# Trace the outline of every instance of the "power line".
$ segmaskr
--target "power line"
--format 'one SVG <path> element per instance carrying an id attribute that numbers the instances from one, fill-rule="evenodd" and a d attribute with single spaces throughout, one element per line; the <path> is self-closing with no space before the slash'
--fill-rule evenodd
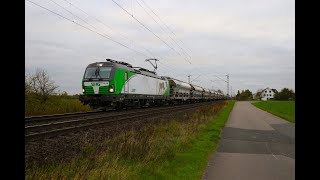
<path id="1" fill-rule="evenodd" d="M 166 69 L 166 71 L 172 73 L 172 74 L 176 74 L 176 72 L 174 72 L 174 69 L 170 67 L 163 63 L 164 62 L 159 61 L 160 64 L 162 64 L 164 69 Z"/>
<path id="2" fill-rule="evenodd" d="M 113 42 L 118 44 L 139 54 L 144 56 L 148 58 L 150 57 L 148 56 L 143 53 L 129 47 L 117 41 L 113 40 L 110 36 L 106 35 L 104 35 L 85 26 L 76 22 L 75 21 L 68 18 L 60 14 L 49 9 L 34 2 L 30 0 L 25 0 L 27 1 L 46 10 L 60 17 L 65 19 L 82 27 L 103 37 L 112 41 Z"/>
<path id="3" fill-rule="evenodd" d="M 168 72 L 173 75 L 175 76 L 175 78 L 181 77 L 185 77 L 185 74 L 176 73 L 176 70 L 167 65 L 160 61 L 158 62 L 163 65 L 162 68 L 166 69 L 166 72 Z"/>
<path id="4" fill-rule="evenodd" d="M 157 17 L 166 27 L 169 31 L 170 32 L 177 38 L 176 34 L 172 31 L 162 19 L 153 11 L 151 7 L 146 4 L 144 0 L 141 0 L 152 12 L 156 17 L 157 15 Z M 186 51 L 185 53 L 191 58 L 191 57 Z M 181 40 L 179 41 L 183 44 L 184 44 Z M 178 44 L 177 42 L 176 44 L 181 48 Z M 189 50 L 191 53 L 190 49 Z"/>
<path id="5" fill-rule="evenodd" d="M 90 15 L 83 10 L 78 7 L 70 2 L 71 1 L 65 0 L 63 1 L 65 1 L 70 4 L 70 5 L 74 7 L 85 14 L 89 17 L 92 17 Z M 98 19 L 94 17 L 91 18 L 93 18 L 98 22 L 102 24 L 108 28 L 112 31 L 114 31 L 111 27 L 107 25 Z M 128 38 L 124 36 L 120 33 L 119 33 L 124 39 L 128 39 Z"/>
<path id="6" fill-rule="evenodd" d="M 149 5 L 147 5 L 147 3 L 143 0 L 141 0 L 149 10 L 151 10 L 152 13 L 166 26 L 168 30 L 174 34 L 175 35 L 171 30 L 166 24 L 167 23 L 164 23 L 162 19 L 155 13 Z M 169 34 L 170 39 L 171 39 L 179 46 L 181 50 L 191 58 L 191 56 L 186 52 L 185 51 L 173 38 L 172 39 L 170 35 Z"/>
<path id="7" fill-rule="evenodd" d="M 227 82 L 227 81 L 223 79 L 218 76 L 214 75 L 215 76 L 221 80 L 225 82 Z"/>
<path id="8" fill-rule="evenodd" d="M 157 20 L 155 20 L 151 14 L 147 12 L 147 10 L 140 4 L 138 0 L 136 0 L 136 1 L 141 8 L 152 18 L 152 20 L 158 24 L 163 32 L 167 34 L 167 33 L 160 24 Z M 181 55 L 180 52 L 179 54 Z"/>
<path id="9" fill-rule="evenodd" d="M 89 24 L 89 23 L 78 16 L 77 16 L 73 13 L 65 8 L 59 4 L 53 1 L 53 0 L 49 0 L 65 10 L 66 11 L 70 13 L 71 14 L 84 22 L 90 26 L 97 30 L 97 28 Z M 88 16 L 90 17 L 90 15 L 83 10 L 79 8 L 70 2 L 66 0 L 63 1 L 65 1 L 77 9 L 84 13 Z M 106 25 L 106 24 L 102 22 L 98 19 L 93 17 L 94 19 L 108 28 L 112 31 L 115 31 L 110 27 Z M 154 57 L 155 57 L 149 50 L 142 46 L 142 48 L 146 50 L 150 54 Z M 127 37 L 121 34 L 121 36 L 130 41 L 133 41 L 131 40 Z"/>
<path id="10" fill-rule="evenodd" d="M 201 76 L 201 74 L 199 75 L 191 81 L 189 82 L 193 82 L 194 81 Z"/>
<path id="11" fill-rule="evenodd" d="M 89 23 L 78 16 L 73 13 L 62 6 L 58 3 L 52 0 L 48 0 L 52 2 L 63 9 L 68 12 L 74 16 L 87 24 L 97 30 L 94 26 L 90 25 Z"/>
<path id="12" fill-rule="evenodd" d="M 84 22 L 85 22 L 89 25 L 91 25 L 79 17 L 73 14 L 73 13 L 66 9 L 61 6 L 61 5 L 54 2 L 54 3 L 60 7 L 67 11 L 71 14 L 80 19 Z M 90 17 L 90 15 L 83 10 L 76 6 L 70 2 L 66 0 L 63 0 L 69 3 L 71 5 L 76 8 L 80 11 L 84 13 L 88 16 Z M 106 25 L 98 19 L 93 17 L 95 20 L 105 25 L 105 26 L 113 31 L 111 27 L 110 29 L 110 27 Z M 155 57 L 149 50 L 145 48 L 145 50 L 149 52 L 149 53 Z M 126 38 L 130 40 L 127 36 Z M 96 29 L 96 28 L 92 26 L 92 27 Z M 161 63 L 164 65 L 166 64 Z M 168 71 L 172 72 L 171 70 Z M 54 1 L 50 0 L 51 1 L 53 2 Z M 126 37 L 123 35 L 122 35 L 122 36 Z M 168 69 L 167 67 L 166 69 Z"/>
<path id="13" fill-rule="evenodd" d="M 203 76 L 210 82 L 212 82 L 211 78 L 210 80 L 206 75 Z M 215 77 L 217 77 L 221 80 L 228 83 L 229 82 L 217 76 Z M 200 73 L 200 75 L 201 75 L 201 74 Z M 202 75 L 203 75 L 203 74 L 202 73 Z M 228 86 L 227 85 L 227 87 L 228 87 Z"/>
<path id="14" fill-rule="evenodd" d="M 145 25 L 129 12 L 119 4 L 113 0 L 112 0 L 116 5 L 124 11 L 130 16 L 134 19 L 142 26 L 150 32 L 160 40 L 164 43 L 172 50 L 178 54 L 180 55 L 180 53 L 178 52 L 173 48 L 166 42 L 157 35 Z M 187 61 L 191 64 L 191 63 L 188 59 Z"/>
<path id="15" fill-rule="evenodd" d="M 146 9 L 140 4 L 138 0 L 136 0 L 136 1 L 141 8 L 152 18 L 152 20 L 158 24 L 163 32 L 167 34 L 168 34 L 164 29 L 160 23 L 154 18 L 153 17 L 150 13 L 148 13 Z M 182 51 L 182 53 L 186 54 L 179 44 L 177 44 L 175 40 L 170 37 L 172 36 L 168 35 L 169 38 L 179 46 Z M 149 9 L 150 10 L 152 11 L 152 9 L 146 5 L 146 4 L 143 0 L 143 2 Z M 177 52 L 181 57 L 182 55 L 178 52 L 176 50 L 176 54 Z M 190 63 L 191 65 L 191 62 L 190 61 L 186 59 L 186 61 Z M 190 57 L 191 59 L 191 56 Z"/>
<path id="16" fill-rule="evenodd" d="M 150 57 L 145 54 L 129 47 L 117 41 L 112 39 L 110 36 L 102 34 L 89 28 L 62 15 L 49 9 L 34 2 L 30 0 L 26 0 L 29 2 L 34 4 L 54 14 L 63 18 L 80 26 L 101 36 L 110 40 L 124 47 L 144 56 L 149 58 Z M 95 29 L 98 29 L 96 28 L 88 23 L 88 22 L 77 16 L 75 14 L 64 8 L 60 5 L 56 3 L 55 4 L 59 6 L 73 15 L 84 22 L 89 25 Z M 90 15 L 81 9 L 77 7 L 71 3 L 69 1 L 69 4 L 71 4 L 79 10 L 88 15 L 89 17 Z M 111 29 L 112 31 L 112 29 L 103 23 L 99 20 L 95 18 L 98 21 L 103 24 L 107 27 Z M 170 69 L 168 70 L 174 74 L 176 74 L 176 73 L 170 70 L 171 68 Z M 151 54 L 152 54 L 150 51 L 148 52 Z M 162 63 L 160 63 L 164 65 L 166 64 Z M 52 0 L 49 1 L 53 2 Z M 166 68 L 164 69 L 168 69 L 169 68 Z M 205 77 L 209 80 L 206 76 Z M 165 67 L 170 67 L 168 66 L 167 66 Z M 200 75 L 197 77 L 198 78 Z"/>
<path id="17" fill-rule="evenodd" d="M 229 74 L 225 75 L 227 78 L 227 80 L 225 80 L 216 75 L 215 76 L 223 81 L 227 83 L 227 96 L 229 96 Z"/>
<path id="18" fill-rule="evenodd" d="M 70 5 L 74 7 L 85 14 L 89 17 L 91 17 L 96 20 L 96 21 L 100 23 L 112 31 L 115 32 L 119 33 L 121 37 L 129 41 L 133 42 L 144 49 L 146 51 L 151 55 L 154 57 L 156 57 L 152 52 L 143 46 L 129 38 L 127 35 L 123 35 L 125 34 L 118 32 L 120 31 L 115 31 L 109 26 L 104 23 L 100 20 L 95 17 L 90 15 L 86 12 L 80 8 L 73 4 L 69 1 L 67 0 L 63 0 L 65 1 L 70 4 Z"/>

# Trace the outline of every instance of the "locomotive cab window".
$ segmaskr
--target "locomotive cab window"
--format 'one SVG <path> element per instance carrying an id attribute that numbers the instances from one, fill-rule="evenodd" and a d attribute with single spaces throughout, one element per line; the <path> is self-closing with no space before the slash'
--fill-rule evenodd
<path id="1" fill-rule="evenodd" d="M 95 78 L 106 78 L 106 79 L 110 78 L 110 74 L 112 69 L 112 67 L 88 67 L 86 70 L 84 79 Z"/>

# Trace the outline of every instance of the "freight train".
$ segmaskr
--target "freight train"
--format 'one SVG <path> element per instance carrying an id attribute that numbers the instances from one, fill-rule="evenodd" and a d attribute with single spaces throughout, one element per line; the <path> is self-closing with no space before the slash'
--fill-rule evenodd
<path id="1" fill-rule="evenodd" d="M 79 100 L 84 104 L 88 104 L 93 109 L 100 109 L 104 110 L 108 108 L 119 109 L 130 107 L 162 106 L 167 105 L 193 103 L 207 101 L 226 99 L 226 96 L 220 92 L 214 91 L 170 77 L 157 75 L 155 72 L 139 67 L 134 67 L 129 63 L 108 59 L 104 62 L 97 62 L 88 65 L 83 76 L 82 83 L 82 90 L 83 94 L 79 96 Z"/>

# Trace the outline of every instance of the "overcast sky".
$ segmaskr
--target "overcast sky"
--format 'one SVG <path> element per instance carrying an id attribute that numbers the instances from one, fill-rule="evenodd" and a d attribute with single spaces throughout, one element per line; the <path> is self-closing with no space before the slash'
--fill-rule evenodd
<path id="1" fill-rule="evenodd" d="M 46 69 L 61 91 L 66 91 L 71 94 L 81 93 L 81 81 L 85 68 L 89 63 L 104 61 L 108 58 L 131 63 L 134 66 L 138 66 L 153 70 L 152 66 L 144 59 L 149 58 L 156 58 L 160 60 L 157 71 L 158 75 L 171 76 L 188 82 L 188 73 L 193 83 L 207 88 L 220 89 L 226 92 L 226 74 L 230 74 L 230 83 L 234 94 L 238 90 L 248 89 L 254 92 L 258 89 L 267 87 L 280 89 L 287 87 L 294 90 L 295 82 L 295 5 L 293 0 L 204 0 L 200 1 L 190 0 L 60 0 L 25 0 L 25 73 L 31 73 L 37 68 Z M 30 1 L 61 15 L 74 22 L 69 21 L 30 2 Z"/>

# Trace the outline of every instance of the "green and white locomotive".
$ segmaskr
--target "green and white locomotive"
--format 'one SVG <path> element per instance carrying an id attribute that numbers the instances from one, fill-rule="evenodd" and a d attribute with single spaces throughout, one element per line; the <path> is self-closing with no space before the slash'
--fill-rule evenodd
<path id="1" fill-rule="evenodd" d="M 156 73 L 143 68 L 135 67 L 127 63 L 109 59 L 105 62 L 97 62 L 88 65 L 85 71 L 82 82 L 82 88 L 83 94 L 79 98 L 83 104 L 89 104 L 92 109 L 105 109 L 106 107 L 110 107 L 119 109 L 125 107 L 131 106 L 138 107 L 145 106 L 162 105 L 169 102 L 169 87 L 168 78 L 156 75 Z"/>
<path id="2" fill-rule="evenodd" d="M 188 83 L 170 77 L 158 76 L 155 72 L 139 67 L 132 67 L 132 65 L 124 62 L 107 59 L 107 62 L 97 62 L 88 65 L 85 71 L 82 82 L 82 87 L 83 95 L 80 95 L 79 99 L 84 104 L 89 104 L 92 109 L 100 109 L 105 110 L 106 108 L 121 109 L 128 107 L 135 107 L 156 106 L 178 104 L 193 103 L 207 101 L 217 100 L 226 98 L 223 94 Z"/>

